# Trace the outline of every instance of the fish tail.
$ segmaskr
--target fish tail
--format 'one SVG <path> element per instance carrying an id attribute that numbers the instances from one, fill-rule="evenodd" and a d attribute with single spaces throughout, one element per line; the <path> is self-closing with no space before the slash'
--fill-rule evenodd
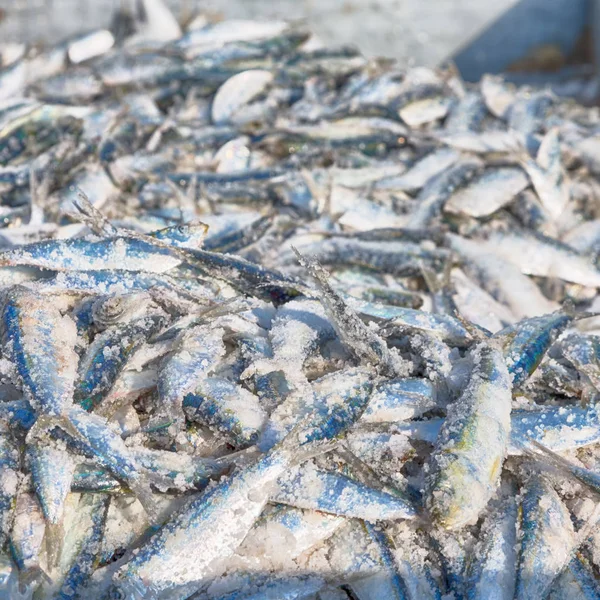
<path id="1" fill-rule="evenodd" d="M 582 311 L 577 309 L 577 308 L 571 299 L 567 297 L 563 302 L 560 308 L 555 312 L 558 314 L 563 314 L 577 321 L 583 319 L 592 318 L 600 316 L 600 312 L 586 311 Z"/>
<path id="2" fill-rule="evenodd" d="M 292 246 L 292 249 L 297 258 L 297 259 L 301 266 L 305 268 L 316 281 L 323 289 L 323 293 L 328 294 L 326 293 L 332 289 L 329 283 L 330 274 L 321 264 L 316 258 L 306 256 L 300 253 L 296 247 Z"/>
<path id="3" fill-rule="evenodd" d="M 535 460 L 547 462 L 549 465 L 571 477 L 575 477 L 578 481 L 582 481 L 577 475 L 576 470 L 580 468 L 569 460 L 561 456 L 549 448 L 535 440 L 531 439 L 528 441 L 544 455 L 542 456 L 538 453 L 534 452 L 530 449 L 526 449 L 525 453 Z"/>
<path id="4" fill-rule="evenodd" d="M 458 310 L 454 310 L 453 316 L 459 321 L 467 331 L 472 338 L 477 341 L 484 341 L 488 340 L 493 337 L 492 332 L 480 326 L 473 323 L 464 317 Z"/>
<path id="5" fill-rule="evenodd" d="M 58 566 L 61 557 L 64 534 L 64 529 L 62 520 L 57 523 L 51 523 L 47 522 L 45 528 L 45 541 L 48 567 L 51 571 Z"/>
<path id="6" fill-rule="evenodd" d="M 18 590 L 20 596 L 24 598 L 28 596 L 31 591 L 43 582 L 51 583 L 52 581 L 46 572 L 39 566 L 35 566 L 23 570 L 19 573 Z"/>
<path id="7" fill-rule="evenodd" d="M 144 509 L 147 514 L 150 521 L 156 523 L 160 517 L 160 511 L 159 506 L 155 499 L 149 484 L 138 479 L 131 479 L 127 482 L 129 487 Z"/>
<path id="8" fill-rule="evenodd" d="M 27 442 L 29 443 L 44 437 L 45 434 L 57 427 L 74 438 L 81 441 L 86 441 L 86 439 L 72 423 L 68 417 L 64 415 L 40 415 L 27 434 Z"/>
<path id="9" fill-rule="evenodd" d="M 432 293 L 437 293 L 444 289 L 448 289 L 450 285 L 450 273 L 452 266 L 452 260 L 449 258 L 444 265 L 444 272 L 440 279 L 435 272 L 421 261 L 418 262 L 419 269 L 428 289 Z"/>

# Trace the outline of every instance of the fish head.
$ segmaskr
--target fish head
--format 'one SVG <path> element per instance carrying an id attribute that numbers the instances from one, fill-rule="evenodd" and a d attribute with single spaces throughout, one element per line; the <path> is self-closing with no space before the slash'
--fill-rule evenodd
<path id="1" fill-rule="evenodd" d="M 167 227 L 153 233 L 153 237 L 173 246 L 180 248 L 195 249 L 200 249 L 206 236 L 208 229 L 208 225 L 199 221 Z"/>

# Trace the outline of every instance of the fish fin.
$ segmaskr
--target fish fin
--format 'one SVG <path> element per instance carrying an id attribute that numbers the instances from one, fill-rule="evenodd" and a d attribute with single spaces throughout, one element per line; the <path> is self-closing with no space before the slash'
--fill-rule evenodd
<path id="1" fill-rule="evenodd" d="M 450 276 L 453 265 L 453 259 L 450 255 L 446 261 L 445 260 L 441 277 L 432 269 L 420 261 L 418 265 L 422 276 L 430 292 L 435 293 L 445 289 L 449 290 L 451 286 L 450 280 Z"/>
<path id="2" fill-rule="evenodd" d="M 557 312 L 563 313 L 570 317 L 574 320 L 580 320 L 588 318 L 592 318 L 600 316 L 600 312 L 595 312 L 581 311 L 577 310 L 574 304 L 571 299 L 567 298 Z"/>
<path id="3" fill-rule="evenodd" d="M 232 468 L 244 466 L 255 461 L 260 452 L 256 444 L 254 445 L 223 456 L 214 460 L 216 467 L 225 469 L 228 468 Z"/>
<path id="4" fill-rule="evenodd" d="M 129 488 L 143 507 L 151 523 L 157 523 L 161 517 L 161 511 L 157 502 L 155 499 L 149 484 L 138 480 L 131 479 L 126 482 Z"/>
<path id="5" fill-rule="evenodd" d="M 583 482 L 573 471 L 573 469 L 582 468 L 575 464 L 571 461 L 561 456 L 546 446 L 533 439 L 529 438 L 529 442 L 539 451 L 539 454 L 528 448 L 525 449 L 525 453 L 530 457 L 538 461 L 542 461 L 541 452 L 546 462 L 556 469 L 573 478 Z"/>
<path id="6" fill-rule="evenodd" d="M 81 189 L 77 189 L 77 198 L 73 200 L 73 204 L 79 213 L 72 216 L 78 220 L 82 221 L 91 229 L 93 233 L 101 237 L 113 237 L 117 235 L 118 231 L 102 213 L 92 205 L 87 196 Z"/>
<path id="7" fill-rule="evenodd" d="M 315 258 L 311 258 L 300 253 L 300 251 L 295 246 L 291 246 L 292 250 L 296 256 L 300 265 L 306 269 L 317 283 L 324 293 L 333 292 L 329 282 L 330 275 L 326 269 Z"/>
<path id="8" fill-rule="evenodd" d="M 306 269 L 315 282 L 320 292 L 317 297 L 327 312 L 343 345 L 356 355 L 361 362 L 365 362 L 388 375 L 398 377 L 407 375 L 410 370 L 410 366 L 395 349 L 390 349 L 382 338 L 365 324 L 358 315 L 332 287 L 329 281 L 329 274 L 316 258 L 302 255 L 293 245 L 292 250 L 296 255 L 300 265 Z"/>
<path id="9" fill-rule="evenodd" d="M 453 315 L 465 328 L 469 334 L 474 340 L 479 342 L 488 340 L 493 337 L 493 333 L 484 328 L 473 323 L 461 315 L 459 311 L 455 310 Z"/>

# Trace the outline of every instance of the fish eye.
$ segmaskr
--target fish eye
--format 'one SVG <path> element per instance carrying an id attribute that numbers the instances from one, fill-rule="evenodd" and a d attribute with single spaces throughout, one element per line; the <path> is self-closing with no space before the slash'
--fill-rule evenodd
<path id="1" fill-rule="evenodd" d="M 186 230 L 186 226 L 184 225 L 179 225 L 177 228 L 178 233 L 183 234 L 185 234 Z"/>

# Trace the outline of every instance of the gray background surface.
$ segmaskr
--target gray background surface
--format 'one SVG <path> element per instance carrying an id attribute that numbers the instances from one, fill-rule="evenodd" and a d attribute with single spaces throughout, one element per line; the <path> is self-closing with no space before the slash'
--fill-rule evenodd
<path id="1" fill-rule="evenodd" d="M 485 72 L 498 72 L 536 47 L 547 43 L 556 44 L 567 57 L 582 33 L 583 26 L 589 23 L 592 3 L 600 0 L 277 0 L 166 0 L 178 17 L 203 12 L 218 18 L 305 19 L 313 31 L 329 44 L 356 44 L 367 56 L 386 56 L 399 59 L 402 63 L 434 66 L 449 58 L 455 58 L 464 76 L 474 81 Z M 121 6 L 129 7 L 134 0 L 0 0 L 0 9 L 6 13 L 0 24 L 0 41 L 56 41 L 76 32 L 108 25 L 113 11 Z"/>
<path id="2" fill-rule="evenodd" d="M 491 21 L 516 2 L 515 0 L 357 0 L 204 0 L 167 0 L 177 14 L 202 11 L 229 18 L 305 18 L 314 31 L 331 43 L 356 43 L 367 55 L 383 55 L 427 65 L 435 65 L 477 34 L 485 24 Z M 128 2 L 121 0 L 0 0 L 0 7 L 8 14 L 0 26 L 0 39 L 15 41 L 36 39 L 57 40 L 77 30 L 107 25 L 113 9 Z"/>

